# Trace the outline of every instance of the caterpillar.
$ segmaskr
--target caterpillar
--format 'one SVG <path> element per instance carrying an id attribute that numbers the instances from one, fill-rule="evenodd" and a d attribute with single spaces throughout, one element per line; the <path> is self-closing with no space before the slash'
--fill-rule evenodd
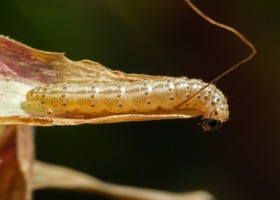
<path id="1" fill-rule="evenodd" d="M 162 110 L 174 113 L 183 113 L 188 110 L 196 110 L 203 115 L 203 120 L 202 126 L 205 131 L 212 130 L 228 119 L 229 115 L 227 100 L 223 93 L 212 84 L 208 84 L 198 79 L 189 79 L 185 77 L 178 78 L 170 77 L 164 77 L 159 80 L 142 80 L 131 82 L 103 82 L 81 83 L 61 83 L 53 84 L 41 87 L 37 87 L 27 92 L 26 98 L 28 103 L 34 106 L 61 113 L 77 113 L 87 115 L 114 115 L 112 114 L 147 113 Z M 175 108 L 184 101 L 187 101 L 181 107 Z M 206 85 L 207 87 L 203 89 Z"/>
<path id="2" fill-rule="evenodd" d="M 104 82 L 78 83 L 59 83 L 35 88 L 27 92 L 26 99 L 29 105 L 41 108 L 46 109 L 49 114 L 58 113 L 77 113 L 81 116 L 109 116 L 117 114 L 139 114 L 162 113 L 166 114 L 170 113 L 174 114 L 178 113 L 187 115 L 192 111 L 192 116 L 197 115 L 203 115 L 203 120 L 202 127 L 204 131 L 210 131 L 218 127 L 229 118 L 229 111 L 226 97 L 223 94 L 213 83 L 220 79 L 239 67 L 246 62 L 252 59 L 256 53 L 254 45 L 235 29 L 226 25 L 220 23 L 210 18 L 202 12 L 188 0 L 184 0 L 197 14 L 210 23 L 216 26 L 231 32 L 247 45 L 253 51 L 249 55 L 212 80 L 209 84 L 197 79 L 189 79 L 185 77 L 178 78 L 170 77 L 162 77 L 158 79 L 141 80 L 129 82 L 113 81 Z"/>

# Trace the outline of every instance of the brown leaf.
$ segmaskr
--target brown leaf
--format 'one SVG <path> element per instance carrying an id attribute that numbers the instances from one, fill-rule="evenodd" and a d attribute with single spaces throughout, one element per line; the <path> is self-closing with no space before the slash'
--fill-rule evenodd
<path id="1" fill-rule="evenodd" d="M 37 50 L 15 41 L 4 36 L 0 36 L 0 103 L 1 107 L 0 120 L 0 124 L 23 124 L 43 126 L 60 125 L 74 125 L 88 123 L 111 123 L 127 121 L 133 121 L 156 120 L 164 119 L 187 118 L 193 117 L 199 115 L 198 110 L 185 110 L 184 113 L 175 113 L 164 111 L 158 111 L 150 113 L 136 114 L 114 114 L 86 119 L 79 117 L 71 116 L 71 118 L 63 116 L 49 116 L 44 109 L 35 109 L 27 105 L 26 100 L 26 93 L 31 89 L 37 86 L 42 86 L 48 84 L 60 82 L 93 82 L 116 81 L 124 81 L 128 82 L 146 79 L 158 80 L 163 77 L 157 76 L 153 76 L 132 74 L 128 74 L 118 71 L 113 71 L 95 62 L 86 60 L 74 62 L 68 59 L 61 53 L 54 53 Z"/>
<path id="2" fill-rule="evenodd" d="M 34 165 L 34 169 L 33 184 L 35 189 L 52 188 L 56 188 L 71 190 L 85 191 L 99 194 L 110 197 L 114 199 L 127 200 L 214 200 L 213 196 L 208 193 L 204 191 L 199 191 L 187 193 L 178 193 L 166 192 L 157 190 L 140 188 L 128 186 L 107 183 L 83 173 L 64 167 L 49 164 L 36 161 Z"/>
<path id="3" fill-rule="evenodd" d="M 200 191 L 180 194 L 161 191 L 107 183 L 86 174 L 64 167 L 43 163 L 38 161 L 33 162 L 34 151 L 33 140 L 33 128 L 29 126 L 17 125 L 4 126 L 6 127 L 1 126 L 0 133 L 0 199 L 11 200 L 31 200 L 32 196 L 32 191 L 36 189 L 52 188 L 74 190 L 96 193 L 116 199 L 127 200 L 210 200 L 214 198 L 208 193 L 204 191 Z M 32 174 L 32 168 L 34 171 Z"/>
<path id="4" fill-rule="evenodd" d="M 0 195 L 0 199 L 11 200 L 30 200 L 32 188 L 31 183 L 33 156 L 34 152 L 33 143 L 33 128 L 28 126 L 18 125 L 12 125 L 8 126 L 4 126 L 2 131 L 0 131 Z"/>

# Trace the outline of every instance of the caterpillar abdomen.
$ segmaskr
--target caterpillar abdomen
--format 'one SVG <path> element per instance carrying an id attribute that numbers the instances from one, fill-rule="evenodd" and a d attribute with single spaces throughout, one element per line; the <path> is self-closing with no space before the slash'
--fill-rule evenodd
<path id="1" fill-rule="evenodd" d="M 37 87 L 29 91 L 26 96 L 27 102 L 32 105 L 54 111 L 59 113 L 70 112 L 77 112 L 83 114 L 98 114 L 103 112 L 115 114 L 132 113 L 147 113 L 155 111 L 159 109 L 175 112 L 174 108 L 182 102 L 189 98 L 207 84 L 197 79 L 165 77 L 160 80 L 145 80 L 130 82 L 104 82 L 82 83 L 61 83 L 49 85 L 42 87 Z M 185 109 L 196 109 L 200 111 L 204 118 L 212 118 L 223 122 L 227 120 L 229 115 L 227 101 L 221 91 L 211 84 L 186 103 L 177 110 L 181 111 Z"/>

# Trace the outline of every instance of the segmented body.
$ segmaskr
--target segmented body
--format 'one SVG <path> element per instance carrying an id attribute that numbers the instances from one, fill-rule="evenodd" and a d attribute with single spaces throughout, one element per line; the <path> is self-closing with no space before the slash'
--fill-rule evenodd
<path id="1" fill-rule="evenodd" d="M 27 102 L 31 105 L 61 113 L 68 112 L 77 112 L 87 114 L 96 114 L 104 112 L 115 114 L 136 113 L 147 113 L 155 111 L 159 109 L 173 112 L 177 112 L 186 109 L 198 109 L 205 119 L 215 119 L 222 123 L 228 119 L 229 114 L 227 100 L 223 93 L 212 84 L 207 87 L 192 98 L 179 108 L 175 109 L 173 108 L 196 93 L 203 87 L 208 84 L 198 79 L 189 79 L 185 77 L 178 78 L 168 77 L 164 77 L 159 80 L 145 80 L 130 82 L 103 82 L 81 83 L 63 83 L 53 84 L 42 87 L 37 87 L 29 91 L 26 96 Z"/>

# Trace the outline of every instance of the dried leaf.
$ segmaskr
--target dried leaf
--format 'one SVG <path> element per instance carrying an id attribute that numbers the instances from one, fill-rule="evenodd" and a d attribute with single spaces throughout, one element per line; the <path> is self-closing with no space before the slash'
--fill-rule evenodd
<path id="1" fill-rule="evenodd" d="M 45 110 L 39 108 L 35 110 L 26 104 L 26 93 L 31 89 L 37 86 L 42 86 L 48 84 L 60 82 L 71 82 L 75 83 L 80 82 L 117 81 L 125 81 L 129 82 L 138 80 L 147 79 L 157 80 L 161 78 L 160 76 L 153 76 L 132 74 L 128 74 L 118 71 L 113 71 L 95 62 L 85 60 L 76 62 L 68 59 L 61 53 L 53 53 L 37 50 L 10 39 L 4 36 L 0 36 L 0 103 L 1 107 L 0 120 L 0 124 L 23 124 L 43 126 L 58 125 L 73 125 L 87 123 L 110 123 L 128 121 L 158 120 L 163 119 L 188 118 L 199 115 L 197 110 L 188 110 L 183 114 L 176 114 L 168 112 L 158 112 L 143 114 L 125 114 L 113 115 L 84 119 L 72 117 L 71 119 L 60 116 L 53 117 L 46 114 Z"/>
<path id="2" fill-rule="evenodd" d="M 130 200 L 212 200 L 213 198 L 210 194 L 204 191 L 199 191 L 188 193 L 172 193 L 149 189 L 139 188 L 128 186 L 119 185 L 107 183 L 83 173 L 64 167 L 43 163 L 38 161 L 33 162 L 34 151 L 33 142 L 33 128 L 29 126 L 17 125 L 13 125 L 11 126 L 1 127 L 0 138 L 0 199 L 11 200 L 31 200 L 32 196 L 32 191 L 38 189 L 51 188 L 84 191 L 99 194 L 110 197 L 113 199 Z M 32 169 L 34 170 L 32 174 Z"/>
<path id="3" fill-rule="evenodd" d="M 187 193 L 176 193 L 166 192 L 155 190 L 149 189 L 139 188 L 128 186 L 106 183 L 102 181 L 88 175 L 68 168 L 55 165 L 48 164 L 36 161 L 34 165 L 34 169 L 33 184 L 35 189 L 52 188 L 58 188 L 63 189 L 85 191 L 99 194 L 110 197 L 114 199 L 127 200 L 214 200 L 213 196 L 208 193 L 204 191 L 199 191 Z"/>
<path id="4" fill-rule="evenodd" d="M 12 125 L 8 126 L 2 127 L 3 130 L 0 135 L 0 195 L 0 199 L 11 200 L 30 200 L 31 196 L 32 188 L 31 183 L 33 156 L 34 151 L 33 144 L 33 128 L 28 126 L 18 125 Z"/>

